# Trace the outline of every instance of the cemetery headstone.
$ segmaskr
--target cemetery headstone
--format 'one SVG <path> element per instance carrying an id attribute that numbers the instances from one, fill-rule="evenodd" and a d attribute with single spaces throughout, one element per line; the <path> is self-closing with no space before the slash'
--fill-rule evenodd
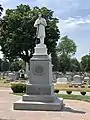
<path id="1" fill-rule="evenodd" d="M 80 75 L 74 75 L 73 78 L 72 84 L 75 85 L 81 85 L 82 84 L 82 80 Z"/>
<path id="2" fill-rule="evenodd" d="M 1 74 L 1 80 L 4 79 L 4 75 L 2 71 Z"/>
<path id="3" fill-rule="evenodd" d="M 24 77 L 24 70 L 21 69 L 19 72 L 20 74 L 20 78 L 23 79 Z"/>
<path id="4" fill-rule="evenodd" d="M 14 81 L 14 74 L 12 73 L 8 73 L 8 75 L 7 80 L 10 81 Z"/>
<path id="5" fill-rule="evenodd" d="M 87 76 L 88 77 L 84 77 L 83 81 L 85 82 L 83 83 L 89 84 L 90 78 Z"/>
<path id="6" fill-rule="evenodd" d="M 19 72 L 15 72 L 14 75 L 14 80 L 19 80 L 20 76 L 20 73 Z"/>
<path id="7" fill-rule="evenodd" d="M 67 84 L 68 82 L 67 78 L 61 77 L 63 78 L 57 78 L 57 83 L 63 84 Z"/>

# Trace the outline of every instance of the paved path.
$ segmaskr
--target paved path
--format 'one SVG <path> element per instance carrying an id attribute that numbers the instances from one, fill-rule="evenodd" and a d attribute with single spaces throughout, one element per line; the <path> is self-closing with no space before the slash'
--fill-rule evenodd
<path id="1" fill-rule="evenodd" d="M 18 96 L 17 96 L 9 93 L 12 91 L 8 88 L 0 88 L 0 118 L 11 120 L 90 120 L 90 103 L 85 102 L 81 101 L 69 100 L 64 100 L 65 107 L 64 107 L 62 111 L 58 112 L 46 111 L 17 111 L 13 110 L 13 102 L 14 102 L 20 99 L 22 97 Z"/>

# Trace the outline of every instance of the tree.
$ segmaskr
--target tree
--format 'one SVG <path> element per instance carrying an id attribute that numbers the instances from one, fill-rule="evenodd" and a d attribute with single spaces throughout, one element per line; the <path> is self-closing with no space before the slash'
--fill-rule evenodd
<path id="1" fill-rule="evenodd" d="M 63 54 L 59 56 L 58 59 L 58 65 L 59 63 L 58 67 L 60 67 L 57 69 L 65 74 L 67 70 L 68 72 L 70 68 L 70 57 L 66 56 L 68 55 Z"/>
<path id="2" fill-rule="evenodd" d="M 75 72 L 79 72 L 80 70 L 80 65 L 79 61 L 75 58 L 72 58 L 70 61 L 70 71 Z"/>
<path id="3" fill-rule="evenodd" d="M 53 17 L 53 11 L 49 10 L 45 7 L 42 7 L 41 9 L 38 7 L 34 7 L 31 9 L 29 5 L 22 5 L 22 4 L 16 7 L 18 8 L 15 9 L 8 9 L 6 10 L 6 14 L 3 18 L 2 24 L 0 32 L 1 35 L 0 40 L 1 50 L 8 60 L 12 61 L 18 57 L 24 60 L 24 61 L 29 63 L 30 57 L 31 59 L 33 52 L 34 54 L 34 49 L 36 41 L 36 30 L 33 25 L 38 16 L 38 13 L 41 12 L 43 16 L 46 20 L 48 25 L 46 28 L 46 33 L 45 44 L 46 44 L 48 49 L 48 53 L 53 53 L 55 52 L 56 48 L 56 43 L 59 38 L 60 33 L 58 28 L 56 24 L 58 23 L 58 19 Z M 55 56 L 52 54 L 53 58 Z"/>
<path id="4" fill-rule="evenodd" d="M 86 55 L 82 57 L 81 60 L 81 67 L 82 71 L 86 72 L 84 71 L 89 72 L 90 72 L 90 55 Z"/>
<path id="5" fill-rule="evenodd" d="M 57 47 L 57 52 L 59 63 L 58 62 L 59 66 L 58 64 L 59 68 L 59 71 L 62 71 L 64 74 L 66 71 L 70 71 L 71 62 L 70 64 L 72 55 L 74 55 L 76 51 L 76 46 L 74 42 L 74 41 L 69 38 L 67 37 L 69 36 L 65 36 L 63 37 L 62 37 Z"/>
<path id="6" fill-rule="evenodd" d="M 0 16 L 1 16 L 3 9 L 2 5 L 0 3 Z"/>
<path id="7" fill-rule="evenodd" d="M 19 65 L 18 61 L 15 61 L 10 64 L 10 68 L 8 68 L 12 71 L 19 71 L 21 69 Z"/>
<path id="8" fill-rule="evenodd" d="M 25 63 L 22 59 L 18 61 L 20 68 L 21 69 L 25 70 Z"/>
<path id="9" fill-rule="evenodd" d="M 2 71 L 1 67 L 2 61 L 2 59 L 0 59 L 0 71 Z"/>
<path id="10" fill-rule="evenodd" d="M 74 42 L 74 41 L 69 38 L 67 37 L 69 36 L 66 36 L 62 37 L 60 41 L 58 46 L 57 47 L 57 51 L 59 55 L 63 54 L 64 56 L 64 54 L 71 57 L 71 56 L 75 54 L 76 50 L 76 46 Z"/>
<path id="11" fill-rule="evenodd" d="M 51 57 L 52 55 L 52 63 L 53 65 L 52 70 L 54 71 L 58 71 L 59 69 L 59 64 L 58 57 L 56 53 L 56 49 L 52 54 Z"/>
<path id="12" fill-rule="evenodd" d="M 1 64 L 1 71 L 8 71 L 9 69 L 9 62 L 5 59 L 4 59 Z"/>

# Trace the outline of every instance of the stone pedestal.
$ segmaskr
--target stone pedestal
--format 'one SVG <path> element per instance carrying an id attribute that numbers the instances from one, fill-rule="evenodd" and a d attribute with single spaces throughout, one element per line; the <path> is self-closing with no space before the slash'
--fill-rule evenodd
<path id="1" fill-rule="evenodd" d="M 38 44 L 40 45 L 37 45 L 35 49 L 35 54 L 34 52 L 33 56 L 30 61 L 30 68 L 29 79 L 29 83 L 27 85 L 26 89 L 26 93 L 22 98 L 22 100 L 20 100 L 14 103 L 14 109 L 17 110 L 61 110 L 63 105 L 63 99 L 61 98 L 57 98 L 54 93 L 54 85 L 52 83 L 52 66 L 51 61 L 47 53 L 47 50 L 46 45 L 42 44 Z"/>

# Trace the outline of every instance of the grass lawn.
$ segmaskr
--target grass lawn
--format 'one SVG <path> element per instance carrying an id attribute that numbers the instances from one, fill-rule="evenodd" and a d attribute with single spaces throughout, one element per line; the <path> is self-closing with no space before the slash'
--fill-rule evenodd
<path id="1" fill-rule="evenodd" d="M 4 80 L 0 80 L 0 87 L 11 87 L 11 83 L 6 81 L 6 79 L 2 79 Z"/>
<path id="2" fill-rule="evenodd" d="M 90 92 L 90 88 L 88 88 L 88 85 L 85 85 L 85 88 L 78 87 L 78 88 L 73 87 L 69 87 L 69 84 L 54 84 L 54 89 L 56 89 L 62 91 L 75 91 L 82 92 L 80 91 L 85 92 L 83 91 L 88 92 Z M 13 82 L 6 81 L 6 79 L 2 79 L 4 80 L 0 80 L 0 87 L 11 87 L 11 85 Z M 19 82 L 24 83 L 27 81 L 25 80 L 19 80 Z M 15 82 L 18 83 L 18 79 L 17 81 L 14 81 L 15 84 Z"/>
<path id="3" fill-rule="evenodd" d="M 22 96 L 26 93 L 9 93 L 12 94 Z"/>
<path id="4" fill-rule="evenodd" d="M 59 97 L 61 97 L 65 99 L 78 100 L 83 101 L 90 102 L 90 96 L 86 96 L 85 94 L 85 96 L 81 95 L 75 95 L 69 94 L 71 95 L 65 94 L 55 94 Z"/>
<path id="5" fill-rule="evenodd" d="M 19 83 L 17 82 L 25 83 L 27 81 L 23 80 L 18 80 L 10 82 L 5 79 L 1 79 L 3 80 L 0 80 L 0 87 L 9 87 L 10 88 L 12 83 Z"/>
<path id="6" fill-rule="evenodd" d="M 71 95 L 65 94 L 56 94 L 57 97 L 62 97 L 64 99 L 79 100 L 82 101 L 90 102 L 90 96 L 86 96 L 85 94 L 85 96 L 81 95 L 75 95 L 69 94 Z M 12 93 L 15 95 L 20 95 L 21 96 L 25 94 L 26 93 Z"/>
<path id="7" fill-rule="evenodd" d="M 88 88 L 88 85 L 84 85 L 85 87 L 86 88 L 81 88 L 80 85 L 77 89 L 77 87 L 69 87 L 69 84 L 54 84 L 54 89 L 56 89 L 62 91 L 72 91 L 85 92 L 90 92 L 90 88 Z"/>

